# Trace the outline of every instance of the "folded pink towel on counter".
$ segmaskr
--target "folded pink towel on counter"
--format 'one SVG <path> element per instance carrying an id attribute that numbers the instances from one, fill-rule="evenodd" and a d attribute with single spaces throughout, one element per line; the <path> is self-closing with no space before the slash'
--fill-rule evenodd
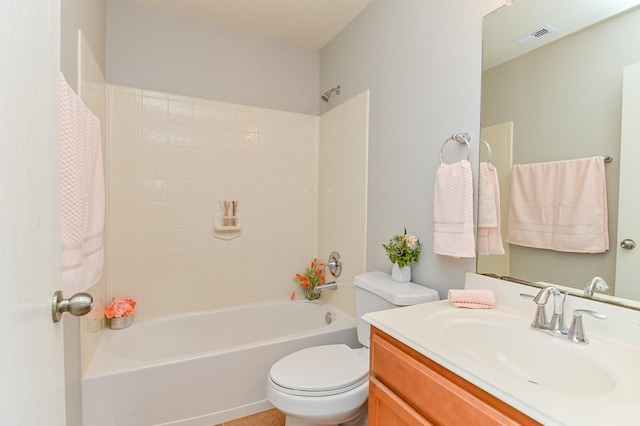
<path id="1" fill-rule="evenodd" d="M 489 309 L 494 307 L 496 303 L 495 295 L 492 291 L 479 289 L 475 290 L 450 289 L 448 293 L 448 300 L 451 305 L 460 308 L 485 309 Z"/>

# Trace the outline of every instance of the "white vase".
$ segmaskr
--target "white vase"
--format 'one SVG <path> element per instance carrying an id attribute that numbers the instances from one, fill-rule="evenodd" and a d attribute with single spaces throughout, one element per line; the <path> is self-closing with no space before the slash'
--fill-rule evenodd
<path id="1" fill-rule="evenodd" d="M 132 323 L 132 319 L 131 315 L 126 317 L 115 317 L 110 319 L 110 328 L 116 330 L 123 329 L 129 327 Z"/>
<path id="2" fill-rule="evenodd" d="M 411 268 L 408 264 L 401 268 L 398 265 L 395 261 L 392 268 L 392 273 L 391 275 L 393 280 L 397 282 L 409 282 L 411 279 Z"/>

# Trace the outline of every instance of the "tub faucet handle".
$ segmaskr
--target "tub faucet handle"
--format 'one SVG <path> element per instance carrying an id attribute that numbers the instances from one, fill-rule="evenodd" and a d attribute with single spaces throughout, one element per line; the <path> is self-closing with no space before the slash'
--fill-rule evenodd
<path id="1" fill-rule="evenodd" d="M 325 264 L 325 269 L 328 268 L 332 275 L 336 278 L 340 276 L 342 271 L 342 262 L 340 254 L 335 251 L 330 253 L 328 261 Z"/>

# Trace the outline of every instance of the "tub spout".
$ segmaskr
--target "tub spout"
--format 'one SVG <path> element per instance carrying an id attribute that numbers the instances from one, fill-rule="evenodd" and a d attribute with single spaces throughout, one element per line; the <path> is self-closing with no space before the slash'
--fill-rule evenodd
<path id="1" fill-rule="evenodd" d="M 316 286 L 315 288 L 316 292 L 320 292 L 324 290 L 335 289 L 337 289 L 337 283 L 334 281 L 328 283 Z"/>
<path id="2" fill-rule="evenodd" d="M 325 290 L 332 289 L 337 289 L 337 283 L 334 281 L 328 283 L 316 286 L 314 289 L 314 293 L 319 296 L 321 292 Z"/>

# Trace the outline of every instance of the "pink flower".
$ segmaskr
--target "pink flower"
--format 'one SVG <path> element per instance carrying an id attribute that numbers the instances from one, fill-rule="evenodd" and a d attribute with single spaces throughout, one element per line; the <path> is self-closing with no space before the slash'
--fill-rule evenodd
<path id="1" fill-rule="evenodd" d="M 418 241 L 417 237 L 413 235 L 405 235 L 404 238 L 407 244 L 411 250 L 415 249 Z"/>
<path id="2" fill-rule="evenodd" d="M 105 311 L 105 316 L 110 319 L 117 317 L 126 317 L 130 316 L 134 312 L 136 304 L 135 300 L 128 298 L 114 298 L 112 303 L 108 305 Z"/>

